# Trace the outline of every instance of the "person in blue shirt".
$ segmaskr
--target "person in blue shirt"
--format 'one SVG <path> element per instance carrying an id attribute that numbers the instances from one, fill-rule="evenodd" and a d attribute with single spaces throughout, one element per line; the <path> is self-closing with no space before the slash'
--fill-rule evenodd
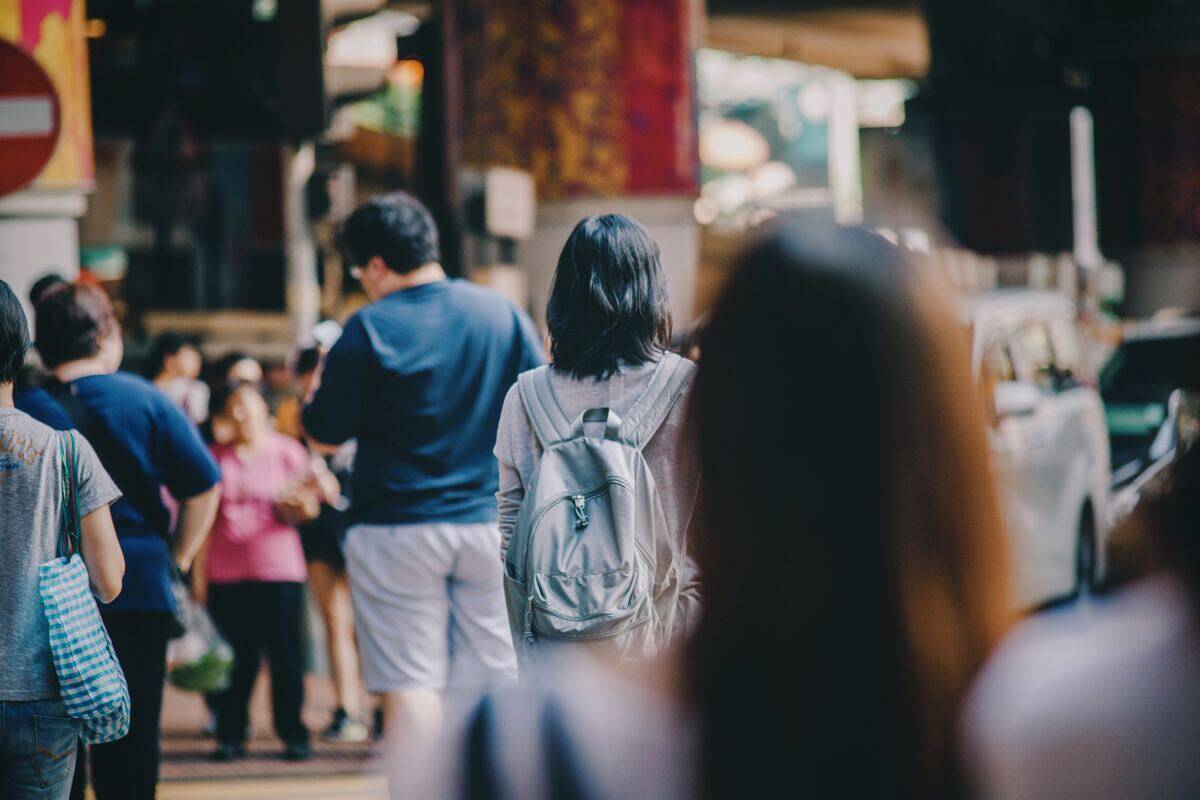
<path id="1" fill-rule="evenodd" d="M 187 570 L 210 530 L 219 500 L 219 470 L 195 427 L 168 398 L 142 377 L 117 371 L 123 350 L 120 328 L 106 295 L 97 287 L 64 283 L 45 292 L 36 307 L 36 348 L 53 379 L 45 387 L 17 398 L 18 408 L 48 425 L 61 427 L 64 417 L 85 435 L 123 495 L 110 509 L 126 564 L 124 588 L 117 600 L 102 608 L 102 616 L 130 688 L 132 713 L 129 735 L 116 742 L 91 747 L 92 784 L 97 800 L 154 798 L 159 764 L 159 725 L 165 668 L 165 654 L 176 604 L 171 589 L 171 567 Z M 174 537 L 169 532 L 169 513 L 163 499 L 164 488 L 181 504 Z"/>
<path id="2" fill-rule="evenodd" d="M 516 664 L 503 599 L 496 500 L 498 468 L 493 452 L 503 399 L 519 373 L 545 362 L 540 339 L 527 315 L 499 294 L 469 282 L 448 279 L 441 266 L 437 228 L 427 209 L 412 196 L 397 192 L 366 202 L 347 219 L 340 234 L 344 255 L 371 302 L 351 317 L 325 360 L 317 389 L 301 416 L 306 435 L 318 445 L 335 446 L 352 438 L 358 440 L 350 493 L 352 519 L 344 544 L 365 682 L 369 691 L 381 695 L 387 731 L 398 736 L 430 731 L 442 718 L 441 692 L 449 686 L 484 685 L 515 676 Z"/>

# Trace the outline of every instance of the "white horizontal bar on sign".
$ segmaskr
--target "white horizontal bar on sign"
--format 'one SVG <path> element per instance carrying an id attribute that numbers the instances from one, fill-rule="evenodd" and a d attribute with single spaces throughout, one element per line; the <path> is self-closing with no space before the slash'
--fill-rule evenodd
<path id="1" fill-rule="evenodd" d="M 53 131 L 54 115 L 53 103 L 49 97 L 44 96 L 16 96 L 0 97 L 0 137 L 24 137 L 48 135 Z"/>

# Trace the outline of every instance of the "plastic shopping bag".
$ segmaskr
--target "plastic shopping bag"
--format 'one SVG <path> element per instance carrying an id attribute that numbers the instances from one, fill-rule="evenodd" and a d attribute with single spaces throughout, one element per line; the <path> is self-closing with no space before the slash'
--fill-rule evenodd
<path id="1" fill-rule="evenodd" d="M 213 693 L 227 688 L 233 668 L 234 658 L 232 648 L 221 636 L 206 609 L 187 596 L 177 596 L 176 600 L 179 605 L 179 616 L 185 627 L 183 635 L 171 641 L 168 646 L 167 655 L 168 678 L 172 685 L 185 690 L 203 693 Z"/>

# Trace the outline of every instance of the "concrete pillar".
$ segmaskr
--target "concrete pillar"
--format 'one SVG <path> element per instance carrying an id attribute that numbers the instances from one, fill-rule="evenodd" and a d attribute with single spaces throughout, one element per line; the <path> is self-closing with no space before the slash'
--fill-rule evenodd
<path id="1" fill-rule="evenodd" d="M 311 141 L 294 148 L 285 148 L 283 178 L 284 231 L 286 259 L 286 305 L 292 328 L 293 340 L 303 347 L 312 343 L 312 331 L 320 317 L 320 288 L 317 272 L 316 244 L 312 225 L 307 212 L 305 189 L 314 172 L 315 164 L 315 149 Z"/>
<path id="2" fill-rule="evenodd" d="M 47 194 L 24 192 L 0 200 L 0 277 L 8 283 L 24 304 L 28 305 L 28 293 L 34 281 L 53 271 L 71 280 L 78 275 L 79 255 L 78 218 L 86 209 L 86 199 L 79 193 Z"/>

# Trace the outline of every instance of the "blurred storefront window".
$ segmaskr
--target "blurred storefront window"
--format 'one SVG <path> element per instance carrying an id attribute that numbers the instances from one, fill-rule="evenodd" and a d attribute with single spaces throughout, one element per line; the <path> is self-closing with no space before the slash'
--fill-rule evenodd
<path id="1" fill-rule="evenodd" d="M 700 307 L 718 288 L 728 270 L 727 254 L 735 250 L 747 231 L 781 213 L 819 214 L 847 225 L 864 222 L 864 177 L 861 135 L 863 128 L 898 129 L 905 121 L 905 103 L 916 87 L 908 80 L 857 80 L 842 70 L 784 59 L 749 56 L 713 49 L 701 49 L 696 54 L 699 118 L 700 195 L 694 206 L 695 216 L 703 231 Z"/>

